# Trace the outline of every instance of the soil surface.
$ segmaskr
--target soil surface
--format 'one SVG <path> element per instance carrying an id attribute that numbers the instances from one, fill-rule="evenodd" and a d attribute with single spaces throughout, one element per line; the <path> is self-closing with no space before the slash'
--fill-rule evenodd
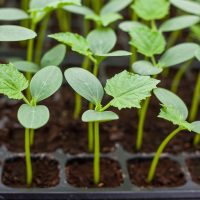
<path id="1" fill-rule="evenodd" d="M 59 173 L 58 162 L 49 158 L 45 157 L 43 158 L 32 158 L 33 178 L 33 182 L 31 187 L 37 187 L 42 188 L 53 187 L 59 184 Z M 2 179 L 3 184 L 4 184 L 10 187 L 22 188 L 27 187 L 26 184 L 26 174 L 25 159 L 20 157 L 17 157 L 12 159 L 6 160 L 6 161 L 3 168 Z"/>
<path id="2" fill-rule="evenodd" d="M 191 176 L 193 181 L 198 184 L 200 184 L 200 158 L 190 158 L 192 159 L 188 159 L 186 162 Z"/>
<path id="3" fill-rule="evenodd" d="M 100 183 L 96 186 L 93 182 L 93 161 L 88 159 L 75 159 L 68 162 L 66 166 L 66 170 L 67 182 L 72 185 L 76 187 L 86 187 L 90 188 L 95 187 L 115 187 L 120 186 L 123 182 L 122 173 L 118 162 L 115 161 L 110 159 L 102 158 L 100 164 L 100 168 L 101 172 L 100 177 Z"/>
<path id="4" fill-rule="evenodd" d="M 172 187 L 181 186 L 185 184 L 186 180 L 182 171 L 179 165 L 176 161 L 171 160 L 167 158 L 163 158 L 165 159 L 160 159 L 155 175 L 155 177 L 152 183 L 147 183 L 146 178 L 147 178 L 149 167 L 150 169 L 151 160 L 147 159 L 138 159 L 130 160 L 128 163 L 128 168 L 131 181 L 134 185 L 146 187 Z"/>

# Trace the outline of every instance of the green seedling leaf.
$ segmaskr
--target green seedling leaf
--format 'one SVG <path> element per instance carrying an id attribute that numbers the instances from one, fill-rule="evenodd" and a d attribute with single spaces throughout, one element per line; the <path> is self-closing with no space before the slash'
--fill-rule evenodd
<path id="1" fill-rule="evenodd" d="M 108 80 L 107 81 L 105 89 L 106 93 L 114 98 L 111 102 L 111 105 L 118 108 L 118 109 L 127 108 L 131 108 L 133 107 L 140 108 L 140 102 L 150 96 L 151 91 L 153 90 L 160 81 L 157 80 L 149 77 L 150 76 L 141 76 L 136 74 L 130 73 L 125 70 L 125 71 L 122 72 L 116 75 L 112 78 Z"/>
<path id="2" fill-rule="evenodd" d="M 43 126 L 48 122 L 49 118 L 49 111 L 47 107 L 43 105 L 31 106 L 26 104 L 22 104 L 24 105 L 21 105 L 18 111 L 18 119 L 22 126 L 26 128 L 33 129 L 37 129 Z"/>
<path id="3" fill-rule="evenodd" d="M 160 65 L 164 68 L 170 67 L 184 62 L 191 59 L 195 56 L 195 54 L 196 50 L 200 47 L 197 44 L 193 43 L 184 43 L 177 45 L 173 47 L 172 47 L 165 52 L 161 57 L 159 61 Z"/>
<path id="4" fill-rule="evenodd" d="M 133 63 L 132 67 L 133 71 L 134 72 L 140 75 L 148 75 L 146 76 L 154 75 L 158 74 L 162 72 L 162 68 L 159 68 L 155 66 L 153 66 L 151 62 L 146 61 L 142 60 L 143 61 L 138 61 L 134 63 Z"/>
<path id="5" fill-rule="evenodd" d="M 199 22 L 200 21 L 200 17 L 191 15 L 184 15 L 186 16 L 181 16 L 172 18 L 166 21 L 161 25 L 159 30 L 163 32 L 167 32 L 179 30 L 190 27 Z"/>
<path id="6" fill-rule="evenodd" d="M 55 66 L 59 66 L 62 62 L 64 59 L 66 53 L 66 49 L 65 45 L 60 44 L 54 47 L 46 53 L 45 54 L 42 58 L 41 61 L 41 67 L 44 67 L 52 65 Z"/>
<path id="7" fill-rule="evenodd" d="M 200 134 L 200 121 L 196 121 L 191 123 L 192 128 L 191 128 L 193 132 Z"/>
<path id="8" fill-rule="evenodd" d="M 91 15 L 95 14 L 91 9 L 85 6 L 81 6 L 72 5 L 68 6 L 65 6 L 63 9 L 72 13 L 78 14 L 86 16 L 87 15 Z"/>
<path id="9" fill-rule="evenodd" d="M 120 23 L 119 27 L 122 31 L 127 32 L 129 32 L 134 31 L 135 27 L 147 27 L 147 26 L 139 22 L 133 21 L 125 21 L 121 23 Z"/>
<path id="10" fill-rule="evenodd" d="M 54 66 L 49 66 L 47 67 L 46 67 L 37 72 L 33 77 L 30 83 L 30 88 L 31 94 L 35 101 L 38 102 L 39 102 L 47 98 L 53 94 L 59 89 L 62 84 L 62 82 L 63 78 L 61 70 L 58 67 Z"/>
<path id="11" fill-rule="evenodd" d="M 104 57 L 112 57 L 125 56 L 129 56 L 132 54 L 130 52 L 122 50 L 117 50 L 119 51 L 110 52 L 112 53 L 102 54 L 97 54 L 97 56 Z"/>
<path id="12" fill-rule="evenodd" d="M 89 44 L 89 46 L 94 55 L 102 54 L 106 54 L 115 46 L 117 38 L 115 32 L 110 28 L 99 28 L 101 29 L 96 29 L 90 32 L 87 37 L 87 40 Z"/>
<path id="13" fill-rule="evenodd" d="M 129 5 L 132 1 L 132 0 L 112 0 L 108 2 L 101 10 L 101 14 L 105 14 L 118 12 L 122 10 Z"/>
<path id="14" fill-rule="evenodd" d="M 158 117 L 166 120 L 171 122 L 175 125 L 177 125 L 182 127 L 190 131 L 192 130 L 192 128 L 191 124 L 186 121 L 183 116 L 179 110 L 172 106 L 167 106 L 163 105 L 163 108 L 161 110 L 159 115 L 158 116 Z"/>
<path id="15" fill-rule="evenodd" d="M 161 88 L 157 88 L 153 90 L 155 95 L 158 99 L 164 106 L 164 108 L 163 112 L 168 112 L 172 113 L 171 109 L 172 110 L 176 110 L 174 112 L 181 116 L 182 121 L 183 120 L 186 120 L 188 116 L 188 110 L 184 102 L 175 94 L 168 90 Z"/>
<path id="16" fill-rule="evenodd" d="M 41 68 L 36 64 L 31 62 L 25 61 L 16 61 L 14 62 L 13 63 L 14 67 L 16 67 L 19 71 L 26 72 L 35 73 Z"/>
<path id="17" fill-rule="evenodd" d="M 107 13 L 109 14 L 105 14 L 100 16 L 101 22 L 101 24 L 105 27 L 106 27 L 112 23 L 120 19 L 122 19 L 122 15 L 121 15 L 117 13 Z"/>
<path id="18" fill-rule="evenodd" d="M 49 36 L 49 37 L 54 39 L 71 47 L 73 51 L 78 52 L 80 54 L 87 56 L 91 55 L 91 53 L 89 49 L 90 48 L 87 40 L 83 37 L 81 35 L 68 32 L 64 33 L 58 33 L 50 35 Z"/>
<path id="19" fill-rule="evenodd" d="M 84 112 L 82 116 L 82 121 L 87 122 L 104 122 L 108 121 L 115 120 L 119 119 L 118 115 L 111 111 L 97 112 L 99 111 L 92 110 L 88 110 Z"/>
<path id="20" fill-rule="evenodd" d="M 27 13 L 20 9 L 14 8 L 0 8 L 0 20 L 7 21 L 14 21 L 28 19 L 29 17 Z"/>
<path id="21" fill-rule="evenodd" d="M 133 6 L 132 7 L 136 13 L 139 17 L 145 20 L 156 20 L 164 18 L 169 12 L 169 7 L 170 5 L 168 0 L 136 0 Z"/>
<path id="22" fill-rule="evenodd" d="M 200 47 L 196 50 L 195 55 L 199 62 L 200 60 Z"/>
<path id="23" fill-rule="evenodd" d="M 192 14 L 199 15 L 200 15 L 200 3 L 195 2 L 190 0 L 170 0 L 172 4 L 178 8 L 179 8 L 184 11 Z"/>
<path id="24" fill-rule="evenodd" d="M 101 103 L 104 93 L 103 87 L 102 86 L 100 82 L 93 74 L 88 71 L 81 68 L 73 67 L 75 68 L 70 68 L 66 70 L 64 74 L 67 81 L 72 88 L 79 94 L 86 99 L 92 103 L 96 105 L 98 105 Z"/>
<path id="25" fill-rule="evenodd" d="M 10 25 L 0 25 L 0 41 L 8 42 L 9 41 L 20 41 L 32 39 L 36 37 L 36 33 L 35 32 L 31 30 L 20 26 Z"/>
<path id="26" fill-rule="evenodd" d="M 135 27 L 130 33 L 132 39 L 131 40 L 130 44 L 136 47 L 138 51 L 139 52 L 144 55 L 148 57 L 152 57 L 153 55 L 160 54 L 165 50 L 165 46 L 166 44 L 164 36 L 159 32 L 155 31 L 152 30 L 146 27 Z"/>
<path id="27" fill-rule="evenodd" d="M 6 95 L 10 98 L 13 99 L 22 99 L 23 97 L 22 91 L 26 89 L 28 86 L 28 82 L 22 73 L 21 73 L 11 64 L 0 64 L 0 93 Z"/>

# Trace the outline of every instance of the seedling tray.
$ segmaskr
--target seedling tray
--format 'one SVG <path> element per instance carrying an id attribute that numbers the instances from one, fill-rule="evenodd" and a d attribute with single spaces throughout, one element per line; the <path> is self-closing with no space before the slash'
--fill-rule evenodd
<path id="1" fill-rule="evenodd" d="M 68 184 L 66 180 L 65 167 L 66 164 L 69 160 L 79 158 L 92 158 L 92 154 L 80 154 L 73 156 L 74 155 L 64 154 L 60 149 L 53 153 L 37 154 L 31 155 L 35 157 L 44 156 L 49 157 L 58 161 L 59 165 L 59 176 L 60 180 L 59 184 L 55 187 L 45 189 L 39 188 L 32 188 L 28 189 L 18 188 L 11 188 L 6 186 L 0 181 L 0 199 L 70 199 L 68 200 L 78 199 L 135 199 L 140 200 L 145 199 L 154 199 L 152 200 L 161 199 L 168 199 L 193 200 L 200 199 L 200 186 L 193 182 L 185 162 L 186 158 L 195 158 L 200 157 L 200 153 L 182 153 L 177 155 L 163 154 L 162 157 L 167 157 L 178 162 L 180 164 L 181 168 L 184 173 L 186 180 L 186 184 L 180 187 L 168 188 L 140 188 L 134 185 L 130 182 L 129 175 L 127 167 L 127 161 L 131 159 L 140 158 L 147 159 L 152 158 L 153 154 L 140 154 L 142 153 L 132 154 L 127 152 L 118 144 L 115 151 L 111 153 L 107 154 L 102 154 L 101 157 L 113 159 L 118 161 L 120 165 L 122 172 L 124 181 L 120 187 L 112 188 L 94 188 L 90 189 L 82 188 L 76 188 Z M 8 152 L 4 146 L 0 150 L 0 156 L 2 165 L 0 167 L 0 173 L 2 177 L 2 171 L 4 164 L 4 160 L 12 158 L 22 156 L 25 154 L 14 153 Z"/>

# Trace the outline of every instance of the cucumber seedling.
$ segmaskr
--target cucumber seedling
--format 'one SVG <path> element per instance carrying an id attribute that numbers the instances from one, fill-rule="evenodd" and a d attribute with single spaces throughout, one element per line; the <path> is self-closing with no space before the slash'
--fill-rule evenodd
<path id="1" fill-rule="evenodd" d="M 140 102 L 151 95 L 150 91 L 151 92 L 156 86 L 159 82 L 158 80 L 151 78 L 147 76 L 142 76 L 131 73 L 124 71 L 116 75 L 112 78 L 107 80 L 105 89 L 100 82 L 93 74 L 86 70 L 81 68 L 70 68 L 65 71 L 65 77 L 70 86 L 80 95 L 94 105 L 95 109 L 91 109 L 84 112 L 82 116 L 82 121 L 90 123 L 94 123 L 94 139 L 92 138 L 94 141 L 94 183 L 97 184 L 100 182 L 100 153 L 99 130 L 99 123 L 101 122 L 115 120 L 119 117 L 113 112 L 106 110 L 112 106 L 117 108 L 120 110 L 124 108 L 140 108 Z M 104 95 L 104 88 L 106 93 L 113 98 L 113 99 L 104 106 L 103 107 L 102 102 Z"/>
<path id="2" fill-rule="evenodd" d="M 30 134 L 31 130 L 37 129 L 45 125 L 49 119 L 49 112 L 48 108 L 44 105 L 37 105 L 38 103 L 47 98 L 56 92 L 60 87 L 62 83 L 63 76 L 61 71 L 58 67 L 54 66 L 49 66 L 42 69 L 35 74 L 31 80 L 30 84 L 23 74 L 16 69 L 12 64 L 0 64 L 0 93 L 5 95 L 11 99 L 22 100 L 25 102 L 19 108 L 17 116 L 20 123 L 25 129 L 25 149 L 26 171 L 26 182 L 28 187 L 31 186 L 32 180 L 32 168 L 30 151 L 30 147 L 31 141 Z M 31 99 L 29 101 L 22 92 L 29 87 L 30 86 Z"/>
<path id="3" fill-rule="evenodd" d="M 160 156 L 166 146 L 180 131 L 185 130 L 192 131 L 196 133 L 200 133 L 200 121 L 197 121 L 190 123 L 187 120 L 188 114 L 188 110 L 185 104 L 178 96 L 171 92 L 165 89 L 161 88 L 155 88 L 153 92 L 158 99 L 161 103 L 162 108 L 158 117 L 164 119 L 173 123 L 173 124 L 178 126 L 175 130 L 170 133 L 160 145 L 154 157 L 150 167 L 147 179 L 147 182 L 151 183 L 155 176 L 155 174 L 156 168 L 158 164 Z"/>
<path id="4" fill-rule="evenodd" d="M 116 51 L 110 52 L 116 44 L 117 40 L 115 33 L 111 28 L 99 28 L 101 29 L 96 29 L 90 32 L 86 38 L 78 34 L 74 34 L 69 32 L 63 33 L 59 33 L 48 36 L 71 47 L 73 51 L 74 51 L 89 58 L 94 64 L 93 70 L 92 70 L 94 75 L 97 76 L 98 72 L 99 66 L 103 60 L 108 57 L 125 56 L 129 56 L 130 52 L 120 50 Z M 76 120 L 79 116 L 82 108 L 80 95 L 76 94 L 75 100 L 76 98 L 74 113 L 74 117 Z M 92 151 L 93 147 L 93 139 L 92 141 L 93 135 L 93 124 L 91 121 L 88 126 L 89 146 L 89 151 Z M 92 108 L 92 104 L 90 104 L 90 108 Z"/>

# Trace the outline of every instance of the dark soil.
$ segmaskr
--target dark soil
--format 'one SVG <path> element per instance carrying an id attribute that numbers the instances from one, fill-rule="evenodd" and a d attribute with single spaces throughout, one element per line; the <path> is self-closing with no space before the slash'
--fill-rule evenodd
<path id="1" fill-rule="evenodd" d="M 101 167 L 100 183 L 96 186 L 93 182 L 93 161 L 88 159 L 74 159 L 68 162 L 66 166 L 66 168 L 67 182 L 72 185 L 76 187 L 85 187 L 89 188 L 96 187 L 116 187 L 120 186 L 123 182 L 122 173 L 119 165 L 116 161 L 109 159 L 105 158 L 101 159 L 100 167 Z"/>
<path id="2" fill-rule="evenodd" d="M 190 173 L 193 181 L 198 184 L 200 184 L 200 158 L 190 158 L 192 159 L 188 159 L 186 162 Z"/>
<path id="3" fill-rule="evenodd" d="M 131 181 L 134 185 L 146 187 L 176 187 L 184 185 L 186 182 L 186 180 L 182 171 L 179 165 L 176 161 L 171 160 L 167 158 L 163 158 L 165 159 L 160 159 L 159 164 L 158 164 L 154 180 L 153 179 L 152 183 L 147 183 L 146 178 L 147 178 L 149 167 L 150 169 L 151 160 L 147 159 L 138 159 L 130 160 L 128 163 L 128 168 Z"/>
<path id="4" fill-rule="evenodd" d="M 43 158 L 32 158 L 33 178 L 33 182 L 31 187 L 38 187 L 43 188 L 52 187 L 56 186 L 59 182 L 59 173 L 58 162 L 49 158 L 45 157 Z M 22 188 L 26 187 L 26 174 L 25 159 L 20 157 L 16 157 L 16 158 L 6 160 L 6 161 L 3 168 L 2 179 L 3 184 L 4 184 L 10 187 Z"/>

